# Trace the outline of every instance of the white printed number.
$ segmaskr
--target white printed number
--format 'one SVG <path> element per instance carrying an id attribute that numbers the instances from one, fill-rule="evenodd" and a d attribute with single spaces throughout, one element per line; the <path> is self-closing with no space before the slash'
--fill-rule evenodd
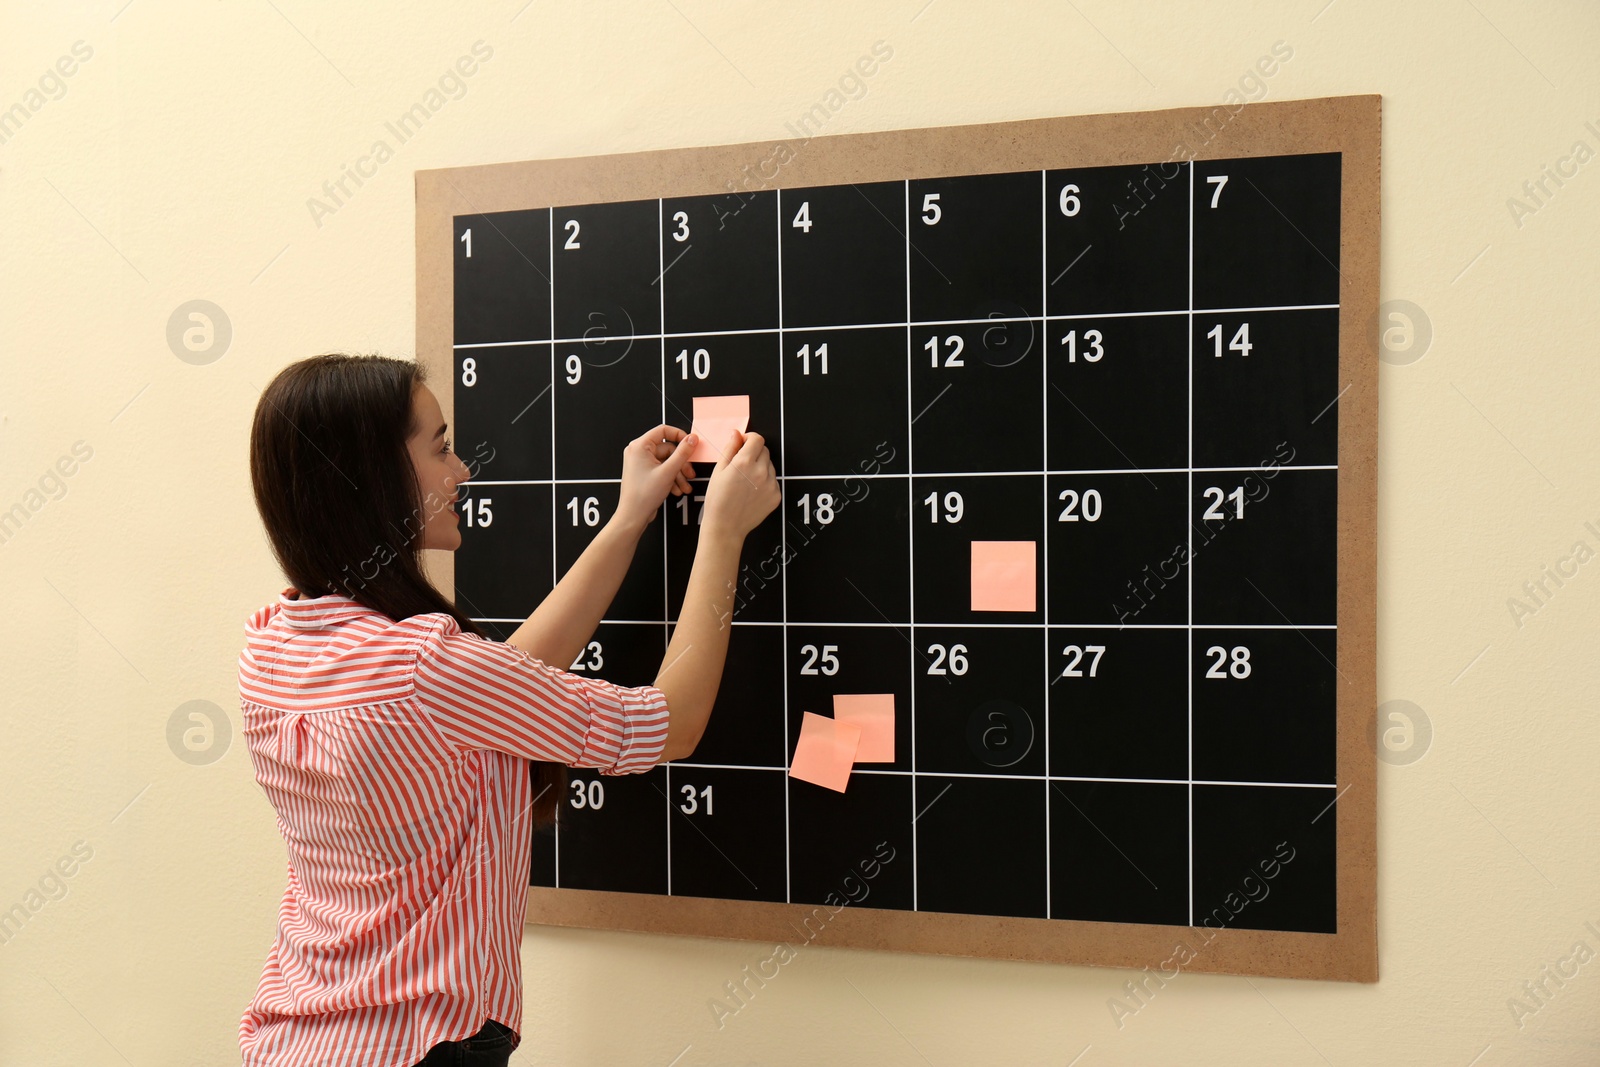
<path id="1" fill-rule="evenodd" d="M 840 664 L 837 656 L 838 646 L 829 644 L 822 645 L 820 651 L 817 645 L 807 644 L 801 647 L 802 655 L 808 657 L 800 670 L 801 675 L 815 675 L 820 674 L 830 676 L 838 674 Z"/>
<path id="2" fill-rule="evenodd" d="M 811 375 L 812 351 L 810 344 L 805 344 L 797 351 L 796 356 L 802 360 L 802 375 Z M 828 375 L 828 343 L 822 343 L 815 349 L 815 355 L 819 363 L 819 374 Z"/>
<path id="3" fill-rule="evenodd" d="M 1093 655 L 1089 664 L 1087 677 L 1096 678 L 1097 668 L 1106 646 L 1094 645 L 1080 646 L 1072 643 L 1063 649 L 1063 654 L 1069 658 L 1060 676 L 1067 678 L 1080 678 L 1085 676 L 1080 666 L 1086 653 Z"/>
<path id="4" fill-rule="evenodd" d="M 694 785 L 685 784 L 680 788 L 684 798 L 679 805 L 679 810 L 686 814 L 695 814 L 701 807 L 703 802 L 704 813 L 709 816 L 713 814 L 713 787 L 708 785 L 696 792 Z"/>
<path id="5" fill-rule="evenodd" d="M 946 354 L 942 366 L 947 367 L 961 367 L 965 365 L 961 357 L 964 347 L 964 339 L 958 335 L 952 335 L 945 338 Z M 941 367 L 939 352 L 939 339 L 935 336 L 930 338 L 923 348 L 930 352 L 931 367 L 936 368 Z"/>
<path id="6" fill-rule="evenodd" d="M 564 224 L 564 228 L 569 235 L 563 247 L 570 250 L 576 250 L 582 248 L 579 241 L 580 223 L 576 220 L 569 220 Z"/>
<path id="7" fill-rule="evenodd" d="M 582 361 L 579 355 L 571 354 L 565 359 L 566 382 L 573 385 L 578 384 L 582 377 Z"/>
<path id="8" fill-rule="evenodd" d="M 681 369 L 681 379 L 688 380 L 692 368 L 694 378 L 701 380 L 707 379 L 710 371 L 710 358 L 708 350 L 703 348 L 695 350 L 691 360 L 689 350 L 685 347 L 675 358 Z"/>
<path id="9" fill-rule="evenodd" d="M 1092 489 L 1086 490 L 1080 495 L 1077 490 L 1065 489 L 1058 494 L 1058 499 L 1065 504 L 1058 516 L 1059 522 L 1076 522 L 1082 520 L 1092 522 L 1097 521 L 1101 514 L 1101 497 L 1097 490 Z"/>
<path id="10" fill-rule="evenodd" d="M 1244 322 L 1239 326 L 1228 345 L 1228 350 L 1238 352 L 1243 356 L 1248 357 L 1253 346 L 1250 340 L 1249 322 Z M 1215 340 L 1214 353 L 1215 358 L 1223 358 L 1222 325 L 1217 323 L 1207 334 L 1207 338 Z"/>
<path id="11" fill-rule="evenodd" d="M 815 518 L 817 523 L 821 525 L 831 524 L 835 517 L 834 500 L 832 495 L 827 493 L 818 493 L 815 499 Z M 802 523 L 811 524 L 813 511 L 811 504 L 811 494 L 805 494 L 799 498 L 798 503 L 802 512 Z"/>
<path id="12" fill-rule="evenodd" d="M 1059 201 L 1060 210 L 1063 215 L 1069 217 L 1075 216 L 1079 213 L 1081 206 L 1080 198 L 1076 195 L 1080 192 L 1079 187 L 1074 184 L 1065 184 L 1061 191 Z"/>
<path id="13" fill-rule="evenodd" d="M 1223 189 L 1228 181 L 1228 175 L 1213 175 L 1206 178 L 1207 183 L 1216 185 L 1210 202 L 1210 209 L 1216 209 L 1219 204 L 1219 199 Z"/>
<path id="14" fill-rule="evenodd" d="M 705 498 L 704 494 L 678 496 L 676 505 L 680 511 L 680 525 L 689 525 L 689 505 L 692 498 L 693 503 L 703 504 Z M 696 509 L 696 525 L 700 523 L 703 518 L 703 509 Z"/>
<path id="15" fill-rule="evenodd" d="M 603 783 L 597 779 L 586 782 L 575 779 L 570 783 L 573 793 L 569 803 L 575 809 L 588 808 L 594 810 L 600 810 L 604 803 L 604 790 Z"/>
<path id="16" fill-rule="evenodd" d="M 472 500 L 467 500 L 464 512 L 467 527 L 486 527 L 492 524 L 492 498 L 481 498 L 476 501 L 476 512 Z"/>
<path id="17" fill-rule="evenodd" d="M 960 523 L 964 513 L 964 500 L 959 492 L 952 491 L 945 494 L 943 501 L 944 521 L 948 523 Z M 930 521 L 936 524 L 940 521 L 940 503 L 937 491 L 929 493 L 922 503 L 930 507 Z"/>
<path id="18" fill-rule="evenodd" d="M 462 360 L 461 380 L 463 387 L 472 387 L 477 384 L 478 378 L 476 360 L 472 357 L 467 357 Z"/>
<path id="19" fill-rule="evenodd" d="M 813 223 L 809 215 L 809 201 L 806 201 L 801 204 L 799 209 L 792 222 L 793 228 L 799 228 L 808 234 Z"/>
<path id="20" fill-rule="evenodd" d="M 1230 676 L 1235 679 L 1245 679 L 1251 674 L 1250 651 L 1246 646 L 1234 646 L 1230 652 L 1222 646 L 1214 646 L 1207 648 L 1206 655 L 1216 657 L 1204 677 L 1210 679 L 1226 679 Z"/>
<path id="21" fill-rule="evenodd" d="M 599 641 L 590 641 L 584 649 L 580 650 L 578 656 L 569 669 L 570 671 L 593 670 L 603 669 L 603 647 Z"/>
<path id="22" fill-rule="evenodd" d="M 926 226 L 936 225 L 942 217 L 942 211 L 938 202 L 940 193 L 929 193 L 924 196 L 922 220 Z"/>
<path id="23" fill-rule="evenodd" d="M 599 503 L 598 498 L 590 496 L 584 499 L 581 506 L 581 515 L 584 524 L 590 527 L 597 526 L 600 520 Z M 572 515 L 572 525 L 576 527 L 579 523 L 580 509 L 579 500 L 576 496 L 571 498 L 566 506 Z"/>
<path id="24" fill-rule="evenodd" d="M 686 241 L 690 232 L 688 224 L 688 216 L 686 212 L 682 211 L 677 211 L 673 217 L 673 221 L 677 224 L 677 228 L 672 233 L 673 238 L 680 243 Z"/>
<path id="25" fill-rule="evenodd" d="M 1102 334 L 1099 330 L 1089 329 L 1084 332 L 1084 340 L 1086 347 L 1082 354 L 1085 362 L 1098 362 L 1105 354 L 1102 345 Z M 1069 362 L 1076 362 L 1079 353 L 1077 342 L 1077 330 L 1071 330 L 1062 339 L 1062 344 L 1067 347 Z"/>
<path id="26" fill-rule="evenodd" d="M 964 644 L 952 644 L 947 651 L 944 645 L 935 643 L 928 646 L 928 654 L 933 657 L 926 673 L 930 675 L 949 675 L 962 676 L 966 674 L 969 666 L 966 654 L 968 650 Z"/>
<path id="27" fill-rule="evenodd" d="M 471 227 L 464 230 L 459 240 L 465 247 L 465 258 L 471 258 L 472 254 Z"/>
<path id="28" fill-rule="evenodd" d="M 1203 520 L 1224 520 L 1228 517 L 1223 508 L 1224 500 L 1234 501 L 1234 517 L 1240 519 L 1244 517 L 1245 496 L 1243 487 L 1239 486 L 1231 493 L 1226 494 L 1221 487 L 1208 487 L 1203 494 L 1211 503 L 1203 513 Z"/>

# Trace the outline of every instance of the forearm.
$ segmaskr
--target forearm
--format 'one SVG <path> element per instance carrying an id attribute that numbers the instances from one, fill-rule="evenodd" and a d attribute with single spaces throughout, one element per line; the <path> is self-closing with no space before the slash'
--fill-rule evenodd
<path id="1" fill-rule="evenodd" d="M 615 595 L 632 561 L 645 526 L 625 524 L 612 517 L 543 601 L 506 641 L 544 662 L 565 669 L 585 647 Z"/>
<path id="2" fill-rule="evenodd" d="M 666 696 L 670 718 L 664 760 L 682 758 L 692 753 L 706 727 L 722 677 L 732 626 L 738 564 L 744 537 L 703 527 L 679 619 L 655 684 Z"/>

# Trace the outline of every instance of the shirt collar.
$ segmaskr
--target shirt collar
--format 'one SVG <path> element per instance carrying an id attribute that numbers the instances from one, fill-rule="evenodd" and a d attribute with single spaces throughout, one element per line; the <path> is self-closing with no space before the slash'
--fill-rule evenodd
<path id="1" fill-rule="evenodd" d="M 278 598 L 280 614 L 285 624 L 295 629 L 310 630 L 323 629 L 368 614 L 373 614 L 373 610 L 350 597 L 340 594 L 329 594 L 317 597 L 292 599 L 298 592 L 293 586 L 281 591 Z"/>

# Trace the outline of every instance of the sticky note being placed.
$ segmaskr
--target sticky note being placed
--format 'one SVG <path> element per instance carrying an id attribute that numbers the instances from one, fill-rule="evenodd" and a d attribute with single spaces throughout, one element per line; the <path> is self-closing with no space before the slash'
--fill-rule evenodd
<path id="1" fill-rule="evenodd" d="M 694 414 L 690 433 L 698 435 L 699 441 L 689 458 L 691 462 L 716 463 L 733 437 L 735 431 L 742 433 L 747 429 L 749 418 L 749 395 L 727 396 L 698 396 L 693 398 Z"/>
<path id="2" fill-rule="evenodd" d="M 971 609 L 975 611 L 1036 611 L 1036 541 L 972 541 L 971 546 Z"/>
<path id="3" fill-rule="evenodd" d="M 861 728 L 853 724 L 805 711 L 798 741 L 789 772 L 791 777 L 844 793 L 862 735 Z"/>
<path id="4" fill-rule="evenodd" d="M 894 715 L 894 694 L 834 694 L 833 699 L 834 720 L 856 725 L 860 730 L 860 743 L 854 758 L 855 763 L 881 763 L 894 761 L 895 724 Z"/>

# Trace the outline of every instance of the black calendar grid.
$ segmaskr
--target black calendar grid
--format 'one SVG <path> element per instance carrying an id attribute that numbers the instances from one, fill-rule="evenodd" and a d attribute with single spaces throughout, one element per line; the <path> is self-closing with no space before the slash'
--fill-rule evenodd
<path id="1" fill-rule="evenodd" d="M 455 216 L 455 386 L 458 448 L 491 441 L 494 454 L 467 489 L 457 595 L 486 631 L 505 637 L 559 578 L 614 508 L 622 444 L 660 420 L 688 427 L 694 394 L 746 393 L 779 468 L 784 504 L 746 543 L 727 674 L 697 757 L 624 779 L 575 772 L 554 833 L 536 836 L 532 885 L 818 903 L 882 840 L 897 849 L 868 907 L 1194 925 L 1292 837 L 1279 894 L 1230 918 L 1235 927 L 1334 931 L 1334 737 L 1339 155 L 1317 154 L 1130 167 L 972 175 Z M 698 500 L 669 497 L 598 632 L 572 668 L 632 686 L 654 678 L 688 579 Z M 831 714 L 831 692 L 895 692 L 897 762 L 856 768 L 842 796 L 787 777 L 802 710 Z M 966 605 L 971 540 L 1035 540 L 1037 611 L 973 613 Z"/>

